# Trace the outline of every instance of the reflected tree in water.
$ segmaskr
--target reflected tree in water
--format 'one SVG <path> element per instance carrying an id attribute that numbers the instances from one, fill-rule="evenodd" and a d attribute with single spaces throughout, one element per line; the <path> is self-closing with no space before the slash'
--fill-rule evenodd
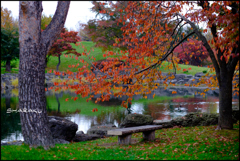
<path id="1" fill-rule="evenodd" d="M 7 113 L 7 109 L 10 108 L 13 110 L 16 110 L 18 105 L 17 97 L 4 97 L 6 98 L 1 98 L 1 140 L 6 138 L 10 136 L 13 133 L 15 133 L 15 137 L 17 138 L 21 132 L 21 125 L 19 125 L 20 123 L 20 116 L 19 112 L 15 112 Z"/>

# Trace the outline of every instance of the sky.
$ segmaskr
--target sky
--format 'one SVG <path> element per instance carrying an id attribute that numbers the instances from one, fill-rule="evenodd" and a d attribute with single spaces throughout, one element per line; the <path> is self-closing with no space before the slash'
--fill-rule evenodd
<path id="1" fill-rule="evenodd" d="M 65 27 L 69 30 L 74 29 L 72 30 L 77 31 L 77 26 L 79 20 L 82 23 L 87 23 L 88 20 L 93 19 L 95 18 L 95 14 L 89 9 L 93 7 L 93 4 L 90 2 L 92 1 L 71 1 L 70 6 L 66 20 L 65 25 Z M 3 8 L 8 8 L 8 10 L 11 10 L 12 14 L 12 15 L 14 18 L 18 18 L 19 16 L 19 1 L 1 1 L 1 6 L 5 7 Z M 46 16 L 53 15 L 55 13 L 57 5 L 57 1 L 44 1 L 42 2 L 43 6 L 43 14 L 48 15 Z M 201 23 L 200 26 L 203 27 L 205 26 L 204 23 Z"/>
<path id="2" fill-rule="evenodd" d="M 71 1 L 68 13 L 66 20 L 65 25 L 68 30 L 71 28 L 76 31 L 77 28 L 76 27 L 78 23 L 78 21 L 81 21 L 83 23 L 87 23 L 88 20 L 91 19 L 95 18 L 95 14 L 89 9 L 93 6 L 91 2 L 92 1 Z M 1 1 L 1 7 L 8 8 L 8 10 L 11 10 L 12 14 L 12 15 L 14 18 L 18 18 L 19 16 L 19 1 Z M 43 8 L 43 14 L 48 15 L 46 16 L 53 15 L 54 15 L 55 12 L 57 7 L 57 1 L 44 1 L 42 2 Z"/>

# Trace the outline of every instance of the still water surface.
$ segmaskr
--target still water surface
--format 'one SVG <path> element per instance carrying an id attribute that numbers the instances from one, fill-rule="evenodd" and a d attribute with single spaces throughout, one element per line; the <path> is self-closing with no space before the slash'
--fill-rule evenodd
<path id="1" fill-rule="evenodd" d="M 131 113 L 136 113 L 148 115 L 151 115 L 154 119 L 167 121 L 180 116 L 183 116 L 190 112 L 197 112 L 218 113 L 219 101 L 218 97 L 195 98 L 191 97 L 187 97 L 181 98 L 172 96 L 170 99 L 160 101 L 153 103 L 132 103 L 130 109 Z M 48 109 L 48 115 L 58 115 L 62 117 L 66 118 L 78 124 L 78 131 L 82 131 L 87 134 L 87 131 L 91 126 L 110 123 L 118 126 L 129 112 L 130 111 L 122 107 L 115 107 L 110 110 L 98 111 L 99 113 L 96 112 L 96 115 L 89 116 L 89 115 L 78 113 L 58 113 L 54 110 Z M 1 98 L 1 142 L 7 142 L 15 140 L 23 140 L 20 123 L 20 116 L 18 112 L 7 113 L 7 108 L 16 109 L 18 101 L 17 97 L 12 97 L 10 98 Z M 236 99 L 232 101 L 233 107 L 239 107 L 239 100 Z M 71 95 L 66 94 L 59 97 L 59 101 L 66 98 L 66 95 L 71 99 Z M 54 97 L 52 96 L 46 96 L 49 97 Z"/>

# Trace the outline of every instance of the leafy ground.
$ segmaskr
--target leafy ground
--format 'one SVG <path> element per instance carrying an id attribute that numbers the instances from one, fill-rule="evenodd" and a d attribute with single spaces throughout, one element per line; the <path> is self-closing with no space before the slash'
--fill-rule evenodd
<path id="1" fill-rule="evenodd" d="M 61 57 L 61 63 L 59 67 L 59 71 L 65 71 L 69 70 L 73 72 L 79 71 L 78 70 L 78 68 L 70 68 L 67 66 L 72 65 L 77 65 L 79 62 L 79 66 L 77 67 L 82 67 L 82 63 L 78 60 L 81 59 L 83 59 L 88 62 L 91 62 L 92 60 L 85 56 L 81 56 L 76 60 L 74 55 L 73 54 L 69 54 L 68 58 L 63 55 Z M 88 53 L 90 50 L 90 52 L 89 56 L 92 57 L 92 56 L 96 58 L 95 61 L 105 59 L 103 56 L 103 53 L 101 49 L 97 47 L 94 47 L 95 42 L 94 44 L 92 41 L 83 41 L 79 44 L 81 45 L 76 46 L 75 44 L 72 44 L 73 48 L 76 48 L 77 51 L 81 53 L 85 51 L 84 50 L 82 47 L 83 44 L 86 48 Z M 196 66 L 179 64 L 179 68 L 180 66 L 181 70 L 177 71 L 177 74 L 181 74 L 184 73 L 190 75 L 194 75 L 199 72 L 207 71 L 208 73 L 209 69 L 210 68 L 204 67 L 200 67 Z M 50 69 L 55 70 L 58 63 L 58 57 L 50 57 L 50 59 L 47 65 L 46 72 L 50 70 Z M 163 65 L 158 69 L 161 70 L 163 72 L 173 72 L 173 70 L 171 70 L 166 66 L 170 64 L 167 62 L 163 62 Z M 14 68 L 13 68 L 11 73 L 18 73 L 19 61 L 20 60 L 14 60 L 10 63 L 13 64 L 14 64 Z M 1 62 L 1 72 L 2 74 L 6 73 L 4 65 L 5 64 Z M 187 70 L 190 68 L 191 68 L 191 70 Z M 188 71 L 183 71 L 185 69 Z M 70 57 L 71 55 L 71 59 Z"/>
<path id="2" fill-rule="evenodd" d="M 118 146 L 117 142 L 117 136 L 90 141 L 67 144 L 55 144 L 57 145 L 46 152 L 42 147 L 34 148 L 30 148 L 26 145 L 16 146 L 18 145 L 1 146 L 1 160 L 16 160 L 14 159 L 22 160 L 71 160 L 235 160 L 239 159 L 239 120 L 238 123 L 234 125 L 234 130 L 225 130 L 217 131 L 215 130 L 216 126 L 183 127 L 177 127 L 166 129 L 156 130 L 156 139 L 152 142 L 142 140 L 142 133 L 136 133 L 132 135 L 132 141 L 131 145 Z"/>

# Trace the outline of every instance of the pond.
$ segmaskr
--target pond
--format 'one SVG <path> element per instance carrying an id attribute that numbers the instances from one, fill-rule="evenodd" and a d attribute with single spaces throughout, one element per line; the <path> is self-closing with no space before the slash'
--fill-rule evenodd
<path id="1" fill-rule="evenodd" d="M 91 126 L 110 123 L 115 125 L 118 127 L 128 113 L 136 113 L 148 115 L 151 115 L 154 119 L 167 121 L 180 116 L 183 116 L 190 112 L 197 112 L 218 113 L 219 100 L 218 97 L 210 96 L 200 98 L 193 95 L 191 96 L 158 96 L 151 100 L 141 99 L 133 101 L 129 109 L 124 108 L 119 105 L 109 103 L 105 104 L 96 104 L 92 101 L 86 102 L 86 98 L 78 98 L 75 102 L 73 99 L 76 95 L 70 92 L 62 92 L 58 93 L 47 94 L 47 107 L 48 115 L 60 116 L 68 119 L 78 124 L 78 131 L 83 131 L 85 134 Z M 15 110 L 18 105 L 18 97 L 13 95 L 9 96 L 1 96 L 1 142 L 7 142 L 15 140 L 24 140 L 21 132 L 20 118 L 20 114 L 16 112 L 7 113 L 7 109 Z M 232 103 L 234 107 L 239 107 L 239 99 L 233 99 Z M 93 107 L 99 110 L 96 112 L 92 112 Z M 68 102 L 65 98 L 69 98 Z"/>

